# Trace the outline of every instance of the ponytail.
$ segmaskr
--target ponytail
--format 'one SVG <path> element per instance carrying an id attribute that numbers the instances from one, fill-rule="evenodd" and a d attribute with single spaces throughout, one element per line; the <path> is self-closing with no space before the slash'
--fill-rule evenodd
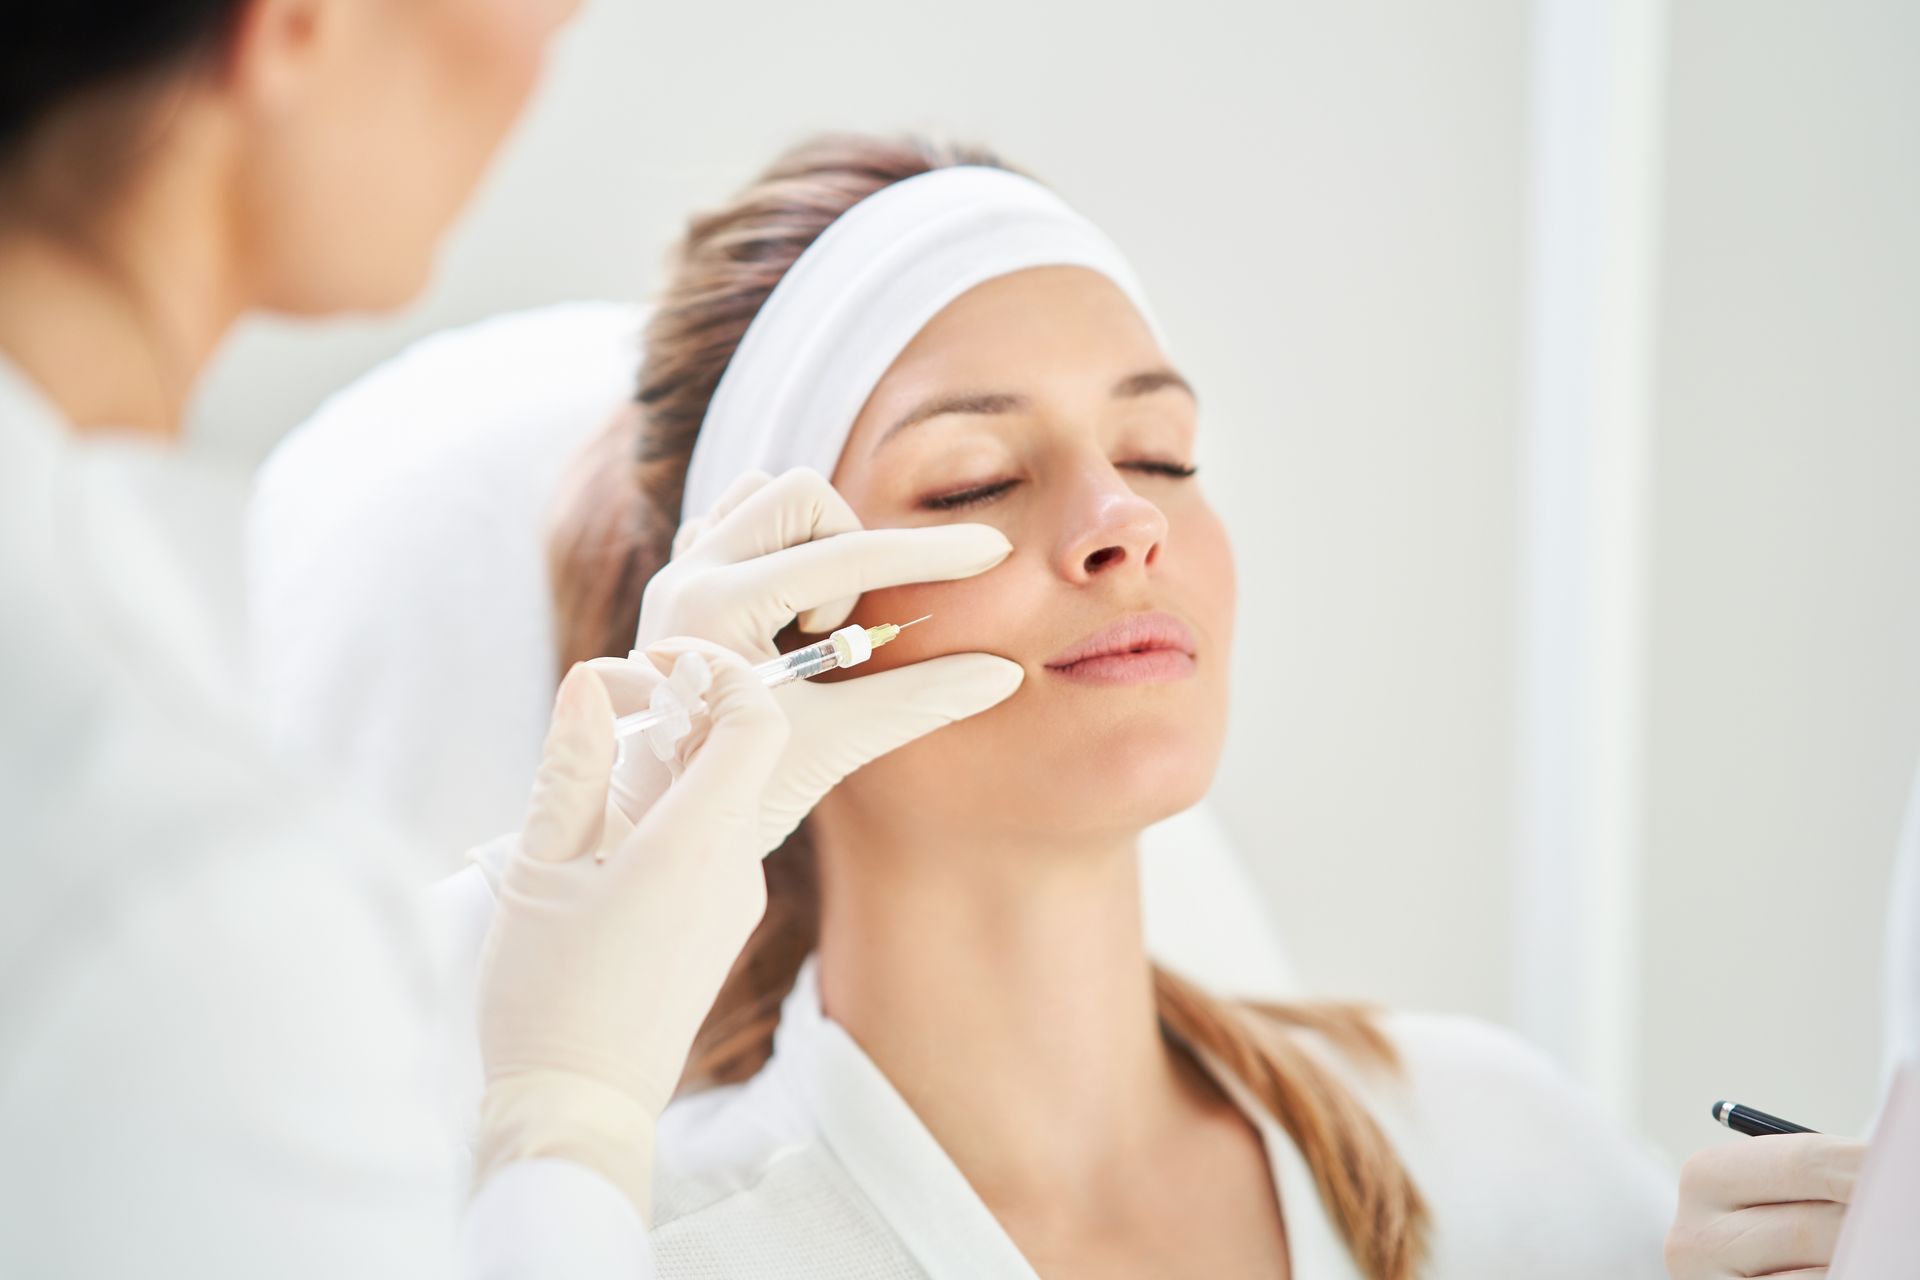
<path id="1" fill-rule="evenodd" d="M 1180 1042 L 1209 1056 L 1236 1079 L 1287 1132 L 1313 1174 L 1322 1202 L 1367 1280 L 1412 1280 L 1424 1256 L 1428 1208 L 1383 1131 L 1357 1098 L 1289 1030 L 1314 1031 L 1358 1064 L 1397 1069 L 1396 1050 L 1362 1009 L 1338 1004 L 1269 1004 L 1254 1006 L 1219 1000 L 1182 978 L 1155 966 L 1156 1001 L 1162 1025 Z"/>

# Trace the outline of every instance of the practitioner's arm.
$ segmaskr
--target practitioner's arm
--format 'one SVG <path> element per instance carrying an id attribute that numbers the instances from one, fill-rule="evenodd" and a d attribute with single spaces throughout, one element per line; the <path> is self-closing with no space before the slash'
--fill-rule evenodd
<path id="1" fill-rule="evenodd" d="M 489 1075 L 479 1191 L 465 1215 L 463 1262 L 455 1258 L 461 1198 L 434 1035 L 438 984 L 400 860 L 355 829 L 293 804 L 255 776 L 251 803 L 213 811 L 204 794 L 232 795 L 246 764 L 173 744 L 162 799 L 139 813 L 143 833 L 197 821 L 191 840 L 153 840 L 154 865 L 102 887 L 115 908 L 47 915 L 15 943 L 0 1111 L 0 1275 L 412 1280 L 467 1276 L 633 1280 L 646 1273 L 645 1211 L 653 1125 L 707 1004 L 765 903 L 754 821 L 759 790 L 786 737 L 779 708 L 735 659 L 714 654 L 713 728 L 672 787 L 637 828 L 605 806 L 612 734 L 605 691 L 590 672 L 568 682 L 524 835 L 504 868 L 480 996 Z M 65 847 L 77 884 L 88 874 L 77 835 Z"/>
<path id="2" fill-rule="evenodd" d="M 677 659 L 709 668 L 708 729 L 698 742 L 688 738 L 676 780 L 635 824 L 607 799 L 615 752 L 612 703 L 599 676 L 577 667 L 563 684 L 521 842 L 495 880 L 496 907 L 482 962 L 477 1000 L 480 1044 L 487 1074 L 476 1153 L 476 1184 L 481 1187 L 516 1161 L 566 1160 L 592 1169 L 620 1189 L 643 1219 L 649 1211 L 654 1123 L 673 1093 L 695 1034 L 738 953 L 766 909 L 759 837 L 759 798 L 787 740 L 787 724 L 775 701 L 740 658 L 705 645 Z"/>

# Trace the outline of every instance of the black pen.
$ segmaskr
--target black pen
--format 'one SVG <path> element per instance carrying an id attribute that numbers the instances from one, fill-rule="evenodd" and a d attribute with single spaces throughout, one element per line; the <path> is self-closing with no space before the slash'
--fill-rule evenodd
<path id="1" fill-rule="evenodd" d="M 1712 1110 L 1714 1119 L 1734 1131 L 1751 1136 L 1762 1136 L 1818 1132 L 1745 1106 L 1723 1100 L 1715 1103 Z"/>

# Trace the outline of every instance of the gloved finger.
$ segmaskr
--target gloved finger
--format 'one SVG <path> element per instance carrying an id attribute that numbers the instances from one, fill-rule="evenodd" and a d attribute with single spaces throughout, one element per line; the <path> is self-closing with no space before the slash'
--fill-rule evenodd
<path id="1" fill-rule="evenodd" d="M 696 546 L 707 530 L 730 513 L 749 496 L 770 482 L 773 478 L 765 471 L 753 469 L 737 477 L 722 494 L 711 510 L 701 513 L 686 521 L 676 533 L 670 554 L 672 558 L 678 558 Z"/>
<path id="2" fill-rule="evenodd" d="M 666 674 L 662 678 L 669 686 L 673 686 L 687 705 L 699 704 L 698 713 L 693 715 L 691 731 L 678 742 L 675 757 L 668 765 L 676 777 L 703 744 L 710 725 L 710 710 L 706 705 L 706 694 L 712 680 L 711 668 L 721 663 L 739 663 L 744 657 L 715 642 L 691 636 L 672 636 L 653 643 L 640 652 L 642 658 Z M 696 677 L 691 668 L 683 668 L 682 663 L 688 656 L 700 658 L 707 664 Z M 774 656 L 769 642 L 767 656 Z M 761 659 L 747 658 L 749 662 Z"/>
<path id="3" fill-rule="evenodd" d="M 724 518 L 716 519 L 693 550 L 703 562 L 726 564 L 749 560 L 814 540 L 861 528 L 860 522 L 844 499 L 823 476 L 810 468 L 794 468 L 748 493 Z"/>
<path id="4" fill-rule="evenodd" d="M 647 844 L 661 841 L 686 853 L 736 847 L 742 834 L 756 824 L 764 790 L 788 742 L 789 722 L 770 692 L 743 662 L 729 655 L 712 660 L 712 682 L 705 696 L 710 713 L 707 735 L 679 778 L 627 841 L 622 855 L 645 857 Z"/>
<path id="5" fill-rule="evenodd" d="M 868 762 L 930 732 L 993 707 L 1012 695 L 1024 681 L 1024 669 L 1014 661 L 984 653 L 964 653 L 944 656 L 828 685 L 817 684 L 793 690 L 790 696 L 797 700 L 796 717 L 808 726 L 809 733 L 823 738 L 815 745 L 841 778 Z"/>
<path id="6" fill-rule="evenodd" d="M 1760 1205 L 1728 1215 L 1714 1225 L 1724 1241 L 1714 1256 L 1716 1262 L 1739 1275 L 1767 1275 L 1826 1266 L 1833 1258 L 1846 1208 L 1844 1204 L 1820 1201 L 1795 1204 Z"/>
<path id="7" fill-rule="evenodd" d="M 639 821 L 668 789 L 674 776 L 672 768 L 657 759 L 642 735 L 634 734 L 619 739 L 610 784 L 610 796 L 630 824 Z"/>
<path id="8" fill-rule="evenodd" d="M 950 539 L 952 545 L 939 544 L 932 561 L 909 571 L 907 558 L 885 560 L 874 566 L 870 579 L 860 590 L 872 590 L 913 581 L 944 581 L 973 575 L 995 567 L 1011 553 L 1011 544 L 999 530 L 980 524 L 925 527 L 918 530 L 899 530 L 895 532 L 931 532 L 961 529 L 968 531 L 964 538 Z M 800 630 L 822 635 L 837 629 L 846 623 L 858 602 L 860 592 L 856 591 L 816 605 L 803 607 L 796 616 Z M 967 572 L 956 570 L 944 573 L 938 571 L 944 555 L 960 555 L 959 565 L 967 564 L 969 552 L 982 558 L 980 567 Z M 910 571 L 914 576 L 900 577 Z"/>
<path id="9" fill-rule="evenodd" d="M 744 472 L 728 485 L 706 516 L 710 526 L 725 519 L 749 497 L 772 482 L 774 478 L 769 472 L 756 468 Z"/>
<path id="10" fill-rule="evenodd" d="M 636 821 L 650 809 L 670 783 L 673 773 L 654 756 L 641 734 L 617 735 L 615 761 L 611 771 L 610 794 L 628 821 Z M 638 657 L 621 658 L 607 657 L 593 659 L 583 664 L 599 678 L 607 690 L 615 715 L 624 716 L 648 709 L 655 689 L 669 679 L 643 654 Z"/>
<path id="11" fill-rule="evenodd" d="M 699 637 L 684 635 L 673 635 L 654 641 L 637 653 L 663 673 L 670 673 L 679 659 L 686 654 L 700 654 L 714 664 L 747 662 L 751 666 L 752 656 L 738 653 L 719 643 Z"/>
<path id="12" fill-rule="evenodd" d="M 712 712 L 706 700 L 712 681 L 712 669 L 705 655 L 697 652 L 684 652 L 674 660 L 665 686 L 656 691 L 655 700 L 661 707 L 674 709 L 682 727 L 677 736 L 670 731 L 661 741 L 661 758 L 670 762 L 677 777 L 698 744 L 692 734 L 694 723 L 706 721 Z M 648 736 L 657 736 L 661 731 L 650 728 Z"/>
<path id="13" fill-rule="evenodd" d="M 669 560 L 680 560 L 686 557 L 709 527 L 710 522 L 707 517 L 696 517 L 683 522 L 678 528 L 670 545 Z"/>
<path id="14" fill-rule="evenodd" d="M 615 754 L 612 707 L 604 685 L 592 671 L 576 664 L 562 681 L 522 832 L 522 847 L 531 857 L 544 861 L 566 861 L 592 850 L 600 837 Z"/>
<path id="15" fill-rule="evenodd" d="M 1682 1171 L 1683 1194 L 1691 1200 L 1730 1211 L 1758 1205 L 1807 1201 L 1831 1201 L 1844 1204 L 1850 1199 L 1865 1151 L 1865 1143 L 1819 1134 L 1789 1134 L 1708 1148 L 1689 1158 Z"/>
<path id="16" fill-rule="evenodd" d="M 868 591 L 913 583 L 950 581 L 974 576 L 1001 564 L 1013 550 L 1004 533 L 980 523 L 854 531 L 779 551 L 719 572 L 713 590 L 724 608 L 753 616 L 760 627 L 771 623 L 775 632 L 790 619 L 799 618 L 803 630 L 814 633 L 830 631 L 844 624 L 858 596 Z"/>
<path id="17" fill-rule="evenodd" d="M 637 658 L 599 657 L 582 664 L 598 677 L 606 690 L 615 714 L 623 716 L 646 709 L 655 687 L 666 678 L 659 668 L 643 656 Z"/>
<path id="18" fill-rule="evenodd" d="M 700 637 L 724 643 L 739 654 L 759 662 L 776 654 L 774 639 L 792 619 L 792 610 L 785 609 L 778 594 L 760 590 L 757 580 L 738 578 L 742 565 L 701 566 L 695 576 L 677 585 L 671 608 L 663 606 L 650 615 L 643 606 L 643 629 L 649 618 L 656 618 L 675 635 Z M 662 635 L 658 627 L 643 630 L 641 649 L 650 653 L 655 645 L 673 635 Z"/>

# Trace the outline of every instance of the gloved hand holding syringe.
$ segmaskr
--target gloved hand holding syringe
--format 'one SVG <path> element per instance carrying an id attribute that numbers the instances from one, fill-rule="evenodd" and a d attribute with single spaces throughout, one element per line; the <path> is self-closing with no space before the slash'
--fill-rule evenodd
<path id="1" fill-rule="evenodd" d="M 672 562 L 651 580 L 631 658 L 599 658 L 572 672 L 562 690 L 525 830 L 476 853 L 494 911 L 478 993 L 488 1082 L 474 1154 L 481 1173 L 520 1159 L 559 1156 L 601 1171 L 643 1210 L 650 1202 L 652 1124 L 672 1093 L 697 1028 L 767 901 L 759 863 L 839 780 L 871 759 L 1008 698 L 1023 681 L 1019 664 L 985 653 L 948 653 L 842 682 L 809 683 L 810 676 L 855 665 L 909 625 L 846 626 L 861 592 L 916 582 L 954 581 L 990 571 L 1012 552 L 1006 537 L 984 524 L 866 530 L 821 475 L 745 476 L 710 514 L 684 525 Z M 670 768 L 636 747 L 663 706 L 668 685 L 687 725 L 670 739 Z M 781 655 L 774 639 L 792 624 L 827 639 Z M 674 980 L 631 984 L 630 976 L 670 972 Z M 755 685 L 780 685 L 772 699 Z"/>
<path id="2" fill-rule="evenodd" d="M 664 762 L 675 758 L 680 741 L 692 731 L 693 717 L 704 710 L 703 696 L 711 676 L 705 665 L 693 664 L 654 687 L 648 710 L 618 717 L 613 728 L 623 743 L 637 735 L 644 736 L 656 756 Z M 907 628 L 928 620 L 929 615 L 904 623 L 863 627 L 856 624 L 837 629 L 826 639 L 789 652 L 755 666 L 752 671 L 769 690 L 865 662 L 875 650 L 889 644 Z"/>
<path id="3" fill-rule="evenodd" d="M 944 653 L 835 682 L 811 679 L 823 670 L 855 666 L 861 639 L 893 638 L 888 628 L 847 627 L 857 599 L 868 590 L 969 578 L 993 569 L 1013 551 L 1004 534 L 982 523 L 867 529 L 823 475 L 798 468 L 773 478 L 759 472 L 742 476 L 709 513 L 684 523 L 675 540 L 672 561 L 652 577 L 646 590 L 632 656 L 647 662 L 603 658 L 588 663 L 604 680 L 626 728 L 612 781 L 615 801 L 635 820 L 665 791 L 672 773 L 702 737 L 703 663 L 680 663 L 691 636 L 739 655 L 770 682 L 792 727 L 788 746 L 758 799 L 763 848 L 774 850 L 829 789 L 869 761 L 940 727 L 986 710 L 1014 693 L 1025 675 L 1019 664 L 986 652 Z M 669 713 L 668 732 L 649 732 L 640 718 L 665 709 L 670 697 L 687 709 L 686 729 Z M 802 634 L 829 638 L 782 655 L 776 639 L 794 625 Z M 663 748 L 674 754 L 665 768 L 656 757 Z M 916 635 L 933 635 L 938 619 Z"/>

